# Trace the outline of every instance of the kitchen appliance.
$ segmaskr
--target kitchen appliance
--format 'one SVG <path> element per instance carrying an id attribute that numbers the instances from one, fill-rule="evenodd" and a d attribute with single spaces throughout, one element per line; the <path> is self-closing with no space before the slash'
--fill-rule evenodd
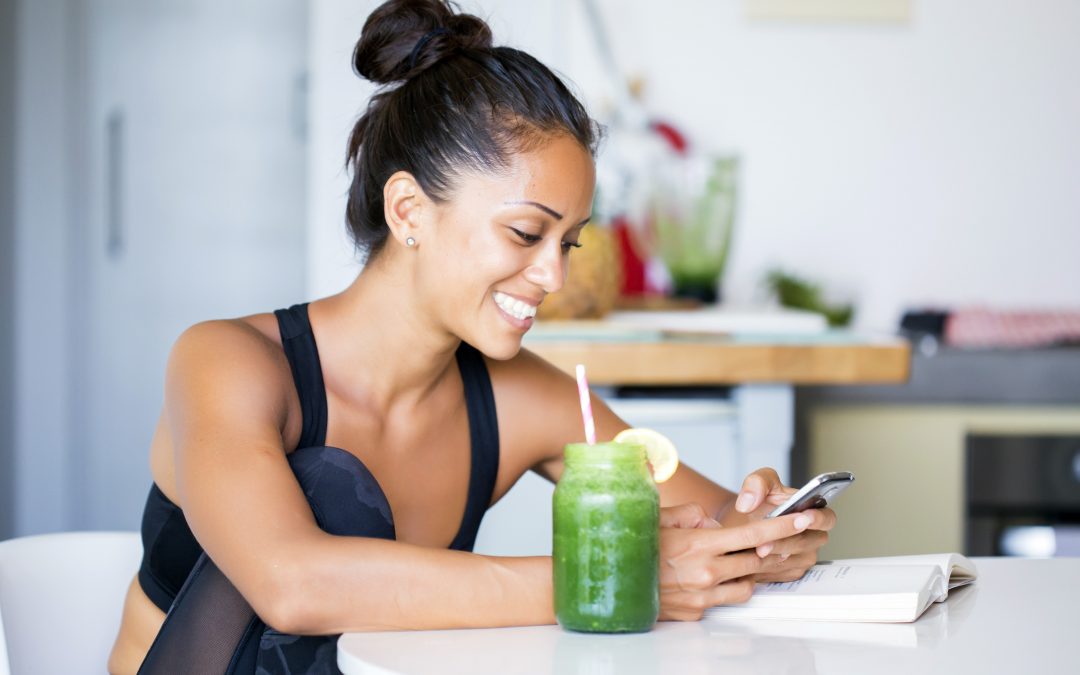
<path id="1" fill-rule="evenodd" d="M 1035 557 L 1080 557 L 1080 435 L 1015 435 L 969 434 L 966 438 L 965 542 L 967 555 L 996 555 Z"/>

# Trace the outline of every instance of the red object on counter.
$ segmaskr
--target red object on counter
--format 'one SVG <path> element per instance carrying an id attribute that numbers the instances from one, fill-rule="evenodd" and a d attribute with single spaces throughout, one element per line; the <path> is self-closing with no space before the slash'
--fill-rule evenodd
<path id="1" fill-rule="evenodd" d="M 620 292 L 621 296 L 637 296 L 663 293 L 665 289 L 655 287 L 649 280 L 647 272 L 648 261 L 647 257 L 649 250 L 640 250 L 645 247 L 638 243 L 637 237 L 632 230 L 633 226 L 624 215 L 619 215 L 612 220 L 611 224 L 616 236 L 621 257 L 622 281 Z M 682 156 L 687 154 L 689 146 L 686 136 L 672 125 L 664 121 L 654 119 L 649 124 L 650 132 L 661 138 L 668 147 L 678 155 Z"/>
<path id="2" fill-rule="evenodd" d="M 612 222 L 612 226 L 616 235 L 622 263 L 622 282 L 620 290 L 622 295 L 639 295 L 644 293 L 646 289 L 645 280 L 645 263 L 635 249 L 629 224 L 624 216 L 618 216 Z"/>
<path id="3" fill-rule="evenodd" d="M 673 126 L 663 121 L 655 120 L 650 125 L 651 129 L 663 138 L 676 153 L 680 155 L 685 155 L 688 149 L 688 142 L 685 136 Z"/>

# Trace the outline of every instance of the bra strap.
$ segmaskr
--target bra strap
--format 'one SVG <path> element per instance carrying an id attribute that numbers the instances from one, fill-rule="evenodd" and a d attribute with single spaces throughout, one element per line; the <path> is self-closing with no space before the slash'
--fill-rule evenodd
<path id="1" fill-rule="evenodd" d="M 302 418 L 302 429 L 298 448 L 325 445 L 327 426 L 327 401 L 320 360 L 312 329 L 308 317 L 308 304 L 304 303 L 274 312 L 278 320 L 283 349 L 289 362 L 301 406 Z"/>
<path id="2" fill-rule="evenodd" d="M 464 386 L 469 422 L 471 449 L 471 464 L 469 490 L 463 522 L 451 548 L 459 550 L 472 550 L 481 521 L 492 500 L 499 466 L 499 438 L 495 403 L 489 374 L 481 353 L 472 346 L 462 342 L 456 355 Z"/>

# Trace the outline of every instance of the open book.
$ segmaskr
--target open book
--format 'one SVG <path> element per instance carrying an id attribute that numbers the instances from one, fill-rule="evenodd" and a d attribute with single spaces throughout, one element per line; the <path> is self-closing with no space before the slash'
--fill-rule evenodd
<path id="1" fill-rule="evenodd" d="M 924 555 L 838 560 L 816 564 L 798 581 L 759 584 L 750 600 L 744 604 L 710 608 L 706 613 L 707 619 L 744 618 L 855 622 L 914 622 L 932 603 L 944 601 L 950 590 L 974 582 L 977 568 L 970 560 L 959 554 L 933 554 Z"/>

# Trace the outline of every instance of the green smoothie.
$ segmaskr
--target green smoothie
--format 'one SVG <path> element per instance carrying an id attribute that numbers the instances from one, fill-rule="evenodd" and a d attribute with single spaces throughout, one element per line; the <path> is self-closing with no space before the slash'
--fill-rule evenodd
<path id="1" fill-rule="evenodd" d="M 640 632 L 649 630 L 657 619 L 659 608 L 659 496 L 646 464 L 644 449 L 637 445 L 609 443 L 595 445 L 571 444 L 564 448 L 565 467 L 554 493 L 553 504 L 554 537 L 553 548 L 554 602 L 557 620 L 565 629 L 587 632 Z"/>

